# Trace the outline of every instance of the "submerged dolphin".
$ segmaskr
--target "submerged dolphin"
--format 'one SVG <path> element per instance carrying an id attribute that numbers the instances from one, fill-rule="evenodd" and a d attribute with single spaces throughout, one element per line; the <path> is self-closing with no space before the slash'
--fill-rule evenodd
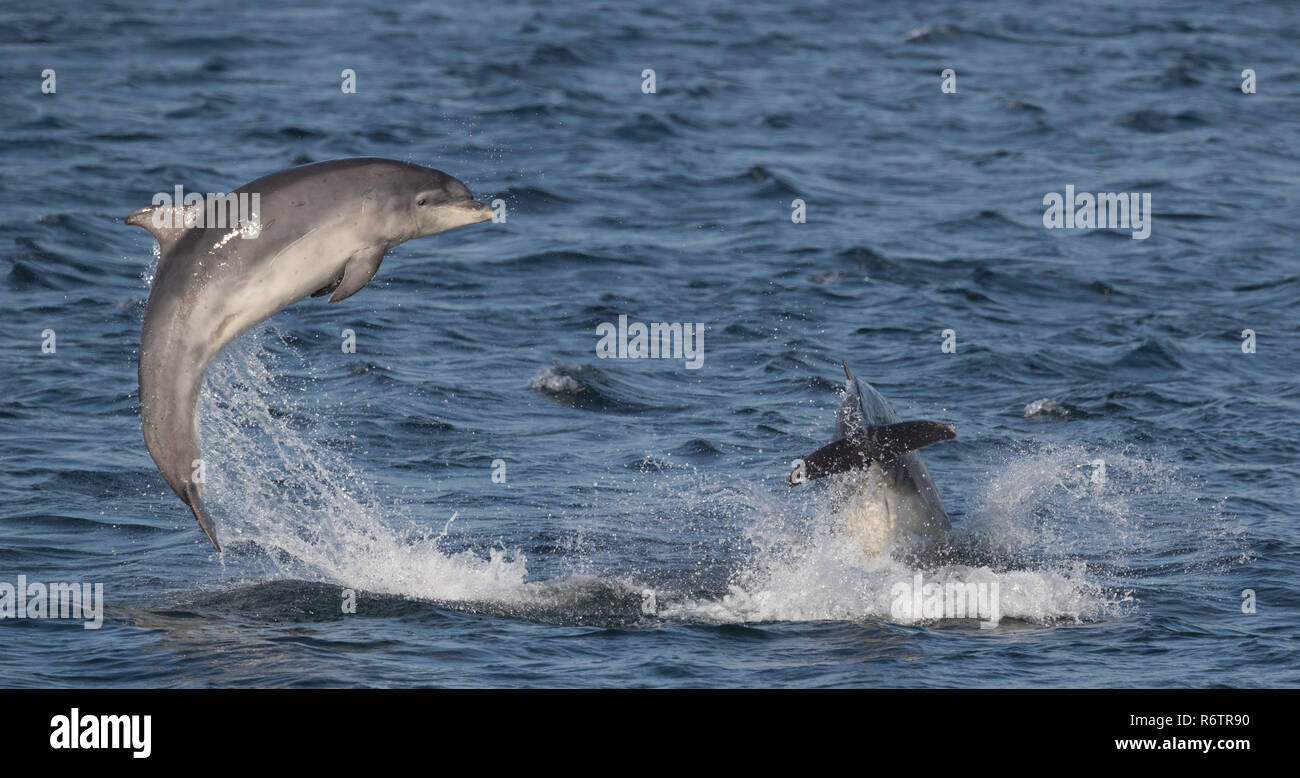
<path id="1" fill-rule="evenodd" d="M 786 481 L 791 487 L 832 474 L 852 472 L 854 480 L 849 483 L 853 495 L 846 506 L 845 525 L 871 553 L 881 553 L 893 538 L 906 534 L 931 538 L 951 529 L 949 518 L 928 470 L 916 449 L 940 441 L 957 437 L 951 425 L 927 421 L 901 422 L 884 397 L 869 384 L 853 377 L 845 363 L 846 395 L 837 415 L 837 440 L 798 461 Z"/>
<path id="2" fill-rule="evenodd" d="M 139 386 L 142 427 L 147 448 L 168 483 L 192 511 L 209 540 L 220 551 L 211 518 L 202 505 L 197 410 L 205 369 L 222 348 L 253 326 L 302 298 L 332 293 L 329 302 L 338 302 L 358 292 L 375 274 L 387 250 L 405 241 L 488 220 L 492 208 L 474 200 L 464 184 L 443 172 L 405 162 L 375 158 L 355 158 L 309 164 L 262 177 L 232 192 L 258 204 L 250 218 L 223 220 L 212 206 L 156 205 L 132 212 L 124 223 L 148 229 L 159 242 L 160 257 L 146 308 L 139 354 Z M 223 201 L 218 207 L 233 207 L 234 201 Z"/>

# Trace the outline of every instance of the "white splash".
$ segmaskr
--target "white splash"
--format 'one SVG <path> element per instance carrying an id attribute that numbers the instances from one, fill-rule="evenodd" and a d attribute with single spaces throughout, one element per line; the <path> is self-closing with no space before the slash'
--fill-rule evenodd
<path id="1" fill-rule="evenodd" d="M 275 335 L 273 329 L 264 325 L 235 343 L 208 369 L 200 419 L 207 474 L 205 498 L 218 522 L 220 540 L 227 546 L 257 547 L 272 577 L 312 578 L 370 592 L 404 595 L 429 600 L 477 601 L 502 599 L 521 586 L 527 571 L 524 555 L 493 547 L 483 555 L 467 551 L 448 553 L 438 546 L 443 537 L 405 517 L 401 506 L 384 505 L 347 455 L 326 445 L 329 432 L 338 433 L 339 422 L 307 401 L 274 384 L 277 359 L 262 343 Z"/>

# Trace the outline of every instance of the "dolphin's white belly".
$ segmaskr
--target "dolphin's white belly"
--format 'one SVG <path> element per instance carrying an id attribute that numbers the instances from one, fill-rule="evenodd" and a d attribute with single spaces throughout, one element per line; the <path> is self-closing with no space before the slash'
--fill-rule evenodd
<path id="1" fill-rule="evenodd" d="M 344 265 L 353 252 L 362 248 L 350 230 L 339 228 L 323 228 L 311 231 L 266 260 L 261 260 L 234 279 L 230 288 L 213 302 L 214 310 L 210 312 L 215 343 L 223 345 L 280 310 L 302 299 L 334 281 L 343 271 Z"/>
<path id="2" fill-rule="evenodd" d="M 867 554 L 875 556 L 888 551 L 894 540 L 913 536 L 925 538 L 940 535 L 943 529 L 933 520 L 930 509 L 910 490 L 896 487 L 891 478 L 873 461 L 867 469 L 854 472 L 845 484 L 847 498 L 841 510 L 840 527 L 860 543 Z"/>
<path id="3" fill-rule="evenodd" d="M 350 256 L 364 247 L 353 230 L 343 225 L 314 229 L 263 262 L 245 276 L 241 291 L 249 305 L 264 304 L 279 304 L 277 310 L 313 293 L 338 278 Z"/>

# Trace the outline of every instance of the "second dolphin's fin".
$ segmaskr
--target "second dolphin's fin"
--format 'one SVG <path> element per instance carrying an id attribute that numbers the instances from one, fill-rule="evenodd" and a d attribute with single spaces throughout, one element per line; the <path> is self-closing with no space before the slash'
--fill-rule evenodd
<path id="1" fill-rule="evenodd" d="M 928 421 L 907 421 L 889 425 L 869 427 L 848 437 L 837 440 L 803 458 L 802 465 L 796 467 L 787 477 L 787 484 L 791 487 L 829 475 L 866 467 L 873 461 L 888 462 L 908 452 L 942 440 L 954 439 L 957 433 L 951 425 Z"/>

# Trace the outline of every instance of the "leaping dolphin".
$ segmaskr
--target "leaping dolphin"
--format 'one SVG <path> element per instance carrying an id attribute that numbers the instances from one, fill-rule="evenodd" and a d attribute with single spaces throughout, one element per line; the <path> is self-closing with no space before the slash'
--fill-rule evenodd
<path id="1" fill-rule="evenodd" d="M 853 377 L 845 363 L 846 395 L 837 414 L 837 440 L 796 462 L 786 481 L 790 487 L 826 476 L 853 471 L 858 480 L 852 483 L 853 496 L 846 506 L 845 527 L 859 538 L 870 553 L 881 553 L 892 539 L 904 533 L 931 538 L 951 529 L 950 520 L 928 470 L 916 449 L 943 440 L 956 438 L 956 432 L 950 425 L 928 421 L 901 421 L 884 397 L 869 384 Z"/>
<path id="2" fill-rule="evenodd" d="M 230 196 L 247 195 L 258 203 L 257 212 L 239 224 L 205 224 L 203 206 L 157 205 L 134 211 L 124 223 L 148 229 L 159 242 L 160 257 L 146 308 L 139 354 L 140 413 L 146 446 L 169 485 L 190 508 L 209 541 L 220 551 L 211 517 L 203 507 L 197 410 L 205 370 L 220 350 L 250 328 L 303 297 L 330 294 L 334 304 L 356 293 L 374 276 L 387 250 L 403 242 L 490 219 L 492 208 L 474 200 L 466 185 L 443 172 L 405 162 L 376 158 L 354 158 L 305 165 L 268 175 L 237 189 Z M 211 221 L 215 210 L 209 205 L 205 213 Z"/>

